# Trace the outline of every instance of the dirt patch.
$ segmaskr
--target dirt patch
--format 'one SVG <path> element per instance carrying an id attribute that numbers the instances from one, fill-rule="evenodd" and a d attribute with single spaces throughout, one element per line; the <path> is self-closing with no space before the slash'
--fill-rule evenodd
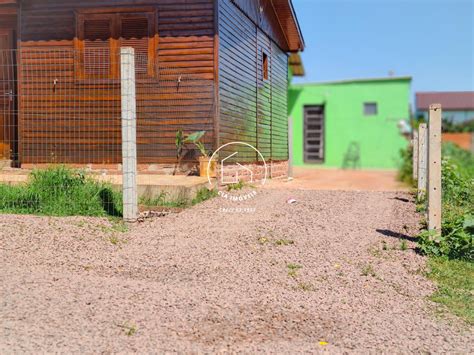
<path id="1" fill-rule="evenodd" d="M 234 213 L 231 202 L 217 198 L 179 213 L 145 221 L 124 231 L 106 219 L 0 216 L 0 277 L 2 306 L 0 310 L 0 352 L 219 352 L 228 350 L 238 352 L 354 352 L 376 351 L 395 352 L 468 352 L 474 345 L 473 336 L 461 321 L 438 318 L 435 305 L 425 299 L 435 288 L 423 275 L 426 260 L 415 252 L 412 237 L 417 231 L 417 219 L 410 196 L 401 192 L 340 192 L 264 190 L 246 204 L 246 213 Z M 290 197 L 298 200 L 296 204 L 286 203 Z"/>
<path id="2" fill-rule="evenodd" d="M 349 170 L 325 168 L 303 167 L 295 167 L 293 175 L 295 180 L 288 182 L 281 180 L 274 180 L 268 183 L 268 187 L 273 188 L 317 190 L 333 190 L 356 191 L 408 191 L 409 187 L 397 180 L 397 172 L 393 170 Z"/>

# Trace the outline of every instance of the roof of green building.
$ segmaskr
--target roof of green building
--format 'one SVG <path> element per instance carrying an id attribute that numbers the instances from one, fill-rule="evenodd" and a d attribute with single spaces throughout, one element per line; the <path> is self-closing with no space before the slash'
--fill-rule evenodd
<path id="1" fill-rule="evenodd" d="M 359 83 L 370 82 L 393 81 L 411 81 L 413 77 L 409 76 L 398 76 L 396 77 L 395 76 L 391 77 L 367 78 L 352 79 L 332 81 L 320 82 L 306 83 L 296 84 L 292 84 L 292 86 L 314 86 L 318 85 L 339 84 Z"/>

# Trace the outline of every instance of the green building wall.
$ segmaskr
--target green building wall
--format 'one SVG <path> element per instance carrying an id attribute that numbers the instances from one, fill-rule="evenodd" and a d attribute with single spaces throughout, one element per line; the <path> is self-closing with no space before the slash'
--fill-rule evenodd
<path id="1" fill-rule="evenodd" d="M 410 115 L 409 101 L 411 78 L 407 77 L 394 78 L 358 80 L 316 84 L 309 84 L 291 85 L 289 91 L 289 114 L 293 119 L 293 161 L 295 166 L 309 166 L 342 168 L 348 152 L 358 145 L 359 157 L 358 168 L 375 169 L 396 169 L 399 163 L 399 151 L 408 144 L 408 140 L 400 132 L 398 124 L 401 120 L 409 121 Z M 325 105 L 325 157 L 324 162 L 315 164 L 308 164 L 304 162 L 304 106 Z M 377 102 L 378 110 L 376 115 L 368 116 L 364 115 L 364 102 Z"/>

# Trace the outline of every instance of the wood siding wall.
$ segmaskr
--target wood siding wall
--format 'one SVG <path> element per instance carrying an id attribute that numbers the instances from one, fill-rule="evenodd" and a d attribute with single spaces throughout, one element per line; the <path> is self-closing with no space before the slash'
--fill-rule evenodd
<path id="1" fill-rule="evenodd" d="M 241 141 L 250 144 L 259 149 L 266 160 L 288 160 L 287 105 L 288 57 L 270 35 L 279 30 L 272 27 L 268 35 L 246 14 L 231 0 L 220 0 L 219 5 L 219 93 L 220 124 L 219 137 L 221 145 L 234 141 Z M 239 160 L 252 161 L 259 160 L 257 153 L 251 149 L 240 149 L 239 154 Z M 270 75 L 266 81 L 263 77 L 263 56 L 265 52 L 269 59 L 268 69 Z M 221 156 L 229 155 L 235 149 L 229 148 L 222 152 Z M 252 5 L 256 2 L 241 2 L 241 4 Z M 265 22 L 269 27 L 271 22 Z"/>
<path id="2" fill-rule="evenodd" d="M 53 155 L 55 162 L 80 163 L 117 163 L 121 161 L 120 134 L 120 100 L 118 83 L 95 83 L 91 81 L 77 81 L 74 45 L 76 33 L 75 10 L 109 7 L 152 7 L 156 13 L 157 59 L 157 72 L 155 77 L 137 81 L 138 126 L 137 131 L 139 163 L 170 163 L 175 161 L 176 152 L 174 142 L 176 130 L 180 128 L 186 131 L 206 130 L 205 142 L 211 147 L 214 142 L 215 93 L 214 28 L 214 0 L 149 0 L 141 1 L 123 0 L 109 1 L 81 0 L 24 0 L 21 9 L 21 49 L 23 58 L 20 73 L 20 158 L 22 163 L 48 163 Z M 56 91 L 68 94 L 55 96 L 50 91 L 52 82 L 57 78 Z M 56 51 L 52 57 L 47 55 L 47 51 Z M 34 51 L 41 50 L 41 55 Z"/>

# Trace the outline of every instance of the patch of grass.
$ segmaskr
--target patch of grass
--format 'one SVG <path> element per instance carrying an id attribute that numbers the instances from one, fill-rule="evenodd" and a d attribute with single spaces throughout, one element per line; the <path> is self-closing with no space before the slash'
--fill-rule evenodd
<path id="1" fill-rule="evenodd" d="M 23 185 L 15 186 L 0 184 L 0 212 L 4 213 L 27 214 L 54 216 L 72 216 L 76 215 L 87 216 L 122 216 L 122 198 L 121 193 L 114 191 L 109 184 L 97 182 L 80 170 L 71 169 L 64 166 L 58 165 L 32 172 L 27 183 Z"/>
<path id="2" fill-rule="evenodd" d="M 264 245 L 268 243 L 269 241 L 270 240 L 266 237 L 261 237 L 258 239 L 258 243 L 261 245 Z"/>
<path id="3" fill-rule="evenodd" d="M 376 277 L 376 274 L 374 270 L 372 265 L 371 264 L 367 264 L 362 268 L 361 275 L 365 276 L 369 276 Z"/>
<path id="4" fill-rule="evenodd" d="M 279 239 L 275 241 L 274 244 L 278 246 L 287 246 L 295 244 L 293 240 L 283 239 Z"/>
<path id="5" fill-rule="evenodd" d="M 387 241 L 382 241 L 382 250 L 386 251 L 387 249 L 388 251 L 388 246 L 386 242 Z"/>
<path id="6" fill-rule="evenodd" d="M 166 192 L 162 191 L 158 197 L 152 198 L 141 198 L 139 204 L 149 207 L 159 207 L 182 208 L 187 208 L 198 204 L 215 197 L 218 195 L 218 191 L 214 189 L 210 190 L 207 188 L 203 188 L 198 190 L 194 198 L 191 200 L 183 196 L 181 196 L 175 199 L 168 199 Z"/>
<path id="7" fill-rule="evenodd" d="M 120 239 L 117 236 L 113 235 L 115 236 L 110 236 L 109 239 L 109 241 L 112 243 L 110 244 L 117 245 L 120 243 Z"/>
<path id="8" fill-rule="evenodd" d="M 134 324 L 129 324 L 128 322 L 124 322 L 124 323 L 118 326 L 121 328 L 122 328 L 127 336 L 133 336 L 137 331 L 137 326 Z"/>
<path id="9" fill-rule="evenodd" d="M 296 277 L 297 275 L 298 269 L 299 271 L 302 267 L 301 265 L 290 263 L 291 264 L 287 264 L 288 271 L 288 275 L 291 277 Z"/>
<path id="10" fill-rule="evenodd" d="M 468 324 L 473 325 L 474 321 L 474 263 L 460 260 L 449 260 L 446 258 L 429 258 L 428 265 L 430 270 L 426 275 L 438 284 L 438 290 L 429 298 L 435 302 L 444 305 L 449 311 L 465 320 Z"/>
<path id="11" fill-rule="evenodd" d="M 161 191 L 159 195 L 153 198 L 145 197 L 140 197 L 139 204 L 149 207 L 155 207 L 159 206 L 160 207 L 181 208 L 185 208 L 189 206 L 189 202 L 186 198 L 181 196 L 175 199 L 167 199 L 167 192 Z"/>
<path id="12" fill-rule="evenodd" d="M 191 202 L 192 206 L 203 202 L 216 197 L 218 196 L 218 192 L 217 189 L 214 189 L 210 190 L 207 188 L 203 188 L 199 190 L 198 191 L 195 197 Z"/>
<path id="13" fill-rule="evenodd" d="M 233 191 L 242 190 L 244 188 L 245 184 L 246 183 L 242 180 L 239 180 L 239 182 L 234 184 L 231 184 L 227 185 L 227 191 Z"/>

